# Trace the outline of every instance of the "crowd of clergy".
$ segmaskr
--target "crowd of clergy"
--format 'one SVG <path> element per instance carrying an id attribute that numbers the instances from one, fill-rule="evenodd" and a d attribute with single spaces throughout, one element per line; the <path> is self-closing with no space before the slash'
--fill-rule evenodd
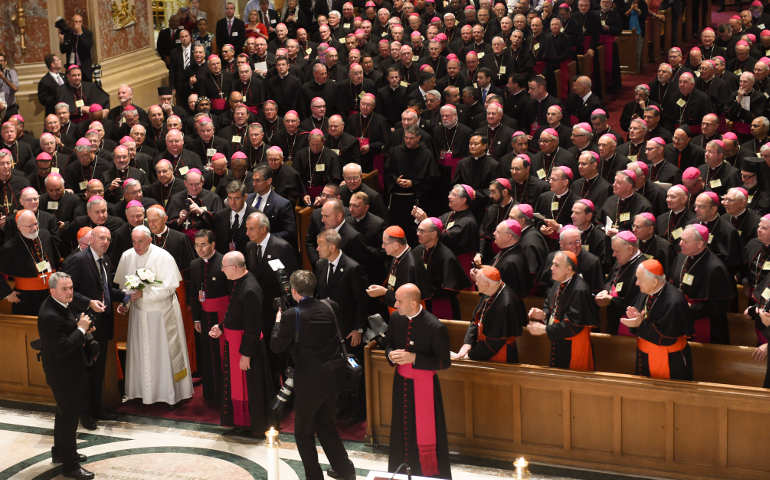
<path id="1" fill-rule="evenodd" d="M 213 350 L 205 333 L 225 315 L 232 284 L 221 271 L 223 254 L 240 250 L 265 297 L 255 314 L 266 338 L 274 322 L 282 278 L 307 261 L 318 277 L 317 296 L 333 298 L 341 305 L 341 327 L 352 351 L 360 355 L 368 315 L 397 310 L 397 290 L 408 283 L 418 286 L 424 309 L 442 319 L 460 319 L 459 291 L 477 290 L 479 298 L 464 343 L 452 358 L 516 363 L 516 339 L 525 331 L 550 338 L 552 367 L 594 369 L 589 331 L 599 331 L 599 308 L 607 307 L 606 333 L 637 336 L 637 374 L 663 378 L 692 379 L 689 340 L 730 344 L 728 312 L 736 312 L 739 284 L 751 307 L 743 313 L 756 320 L 758 358 L 766 357 L 770 304 L 770 58 L 770 18 L 760 0 L 716 29 L 697 27 L 693 49 L 671 48 L 649 83 L 637 85 L 614 130 L 597 84 L 611 92 L 620 86 L 615 38 L 623 28 L 644 28 L 649 6 L 637 1 L 518 2 L 403 0 L 289 2 L 285 12 L 277 12 L 264 0 L 246 25 L 229 2 L 214 34 L 176 17 L 159 38 L 158 53 L 169 67 L 169 80 L 153 105 L 136 105 L 129 79 L 117 90 L 118 105 L 76 65 L 49 54 L 38 94 L 45 111 L 43 132 L 38 138 L 25 129 L 25 119 L 5 109 L 0 129 L 1 297 L 12 303 L 14 313 L 35 315 L 47 291 L 45 280 L 72 252 L 89 247 L 89 230 L 102 225 L 112 233 L 107 255 L 113 270 L 131 243 L 132 228 L 147 225 L 155 245 L 172 253 L 186 285 L 183 307 L 197 333 L 197 358 L 207 400 L 217 401 L 217 368 L 205 362 Z M 568 91 L 556 91 L 563 64 L 579 55 L 597 58 L 603 44 L 606 70 L 573 78 Z M 347 405 L 350 416 L 364 417 L 361 389 L 352 388 Z M 312 207 L 307 235 L 299 239 L 296 207 Z M 285 361 L 272 357 L 274 386 L 278 385 Z M 543 306 L 525 311 L 523 299 L 544 296 Z"/>

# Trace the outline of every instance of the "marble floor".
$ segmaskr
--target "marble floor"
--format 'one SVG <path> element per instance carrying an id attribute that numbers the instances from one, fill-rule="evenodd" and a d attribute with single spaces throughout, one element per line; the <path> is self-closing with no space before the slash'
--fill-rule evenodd
<path id="1" fill-rule="evenodd" d="M 79 451 L 88 456 L 87 468 L 95 473 L 98 479 L 123 480 L 161 479 L 165 480 L 242 479 L 267 479 L 268 449 L 260 441 L 223 436 L 221 427 L 196 423 L 135 416 L 122 416 L 120 421 L 102 422 L 96 431 L 90 432 L 81 429 L 78 435 Z M 53 413 L 45 410 L 32 410 L 15 406 L 0 406 L 0 480 L 7 479 L 47 480 L 61 477 L 59 467 L 50 462 L 50 448 L 53 442 Z M 514 472 L 501 464 L 460 459 L 453 459 L 452 474 L 454 479 L 479 480 L 514 478 Z M 349 454 L 357 469 L 358 479 L 365 479 L 370 470 L 385 470 L 387 465 L 387 453 L 360 442 L 345 442 Z M 532 480 L 563 480 L 574 479 L 607 480 L 632 478 L 599 473 L 544 466 L 533 466 Z M 280 438 L 280 480 L 304 479 L 301 462 L 291 434 L 282 434 Z M 328 468 L 328 464 L 319 446 L 319 460 L 324 468 Z"/>

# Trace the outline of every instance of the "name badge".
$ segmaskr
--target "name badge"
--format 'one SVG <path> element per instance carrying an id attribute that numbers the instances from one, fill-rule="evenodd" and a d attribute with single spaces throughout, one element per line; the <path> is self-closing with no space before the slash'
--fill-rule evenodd
<path id="1" fill-rule="evenodd" d="M 688 273 L 684 275 L 682 281 L 683 284 L 688 286 L 692 286 L 694 280 L 694 276 L 691 274 Z"/>
<path id="2" fill-rule="evenodd" d="M 711 180 L 709 183 L 710 188 L 717 188 L 722 186 L 722 184 L 721 179 L 714 179 L 716 180 Z"/>
<path id="3" fill-rule="evenodd" d="M 551 203 L 551 210 L 553 211 L 557 211 L 559 209 L 559 205 L 557 201 L 555 201 Z"/>
<path id="4" fill-rule="evenodd" d="M 408 87 L 408 83 L 407 82 L 402 80 L 401 82 L 400 80 L 400 86 L 404 87 Z"/>
<path id="5" fill-rule="evenodd" d="M 82 99 L 80 100 L 76 100 L 75 103 L 76 108 L 81 108 L 85 105 L 83 100 Z"/>
<path id="6" fill-rule="evenodd" d="M 541 180 L 545 178 L 546 174 L 545 170 L 541 168 L 536 173 L 536 174 L 540 180 L 541 178 Z"/>
<path id="7" fill-rule="evenodd" d="M 761 295 L 762 298 L 767 301 L 768 300 L 770 300 L 770 288 L 768 288 L 766 287 L 763 291 Z"/>
<path id="8" fill-rule="evenodd" d="M 601 21 L 601 25 L 604 26 L 608 25 L 606 24 L 606 20 L 602 19 Z"/>
<path id="9" fill-rule="evenodd" d="M 709 234 L 708 240 L 708 244 L 711 244 L 713 239 L 713 234 Z"/>
<path id="10" fill-rule="evenodd" d="M 47 209 L 50 210 L 58 210 L 59 202 L 57 201 L 48 201 L 47 204 Z"/>
<path id="11" fill-rule="evenodd" d="M 312 48 L 307 48 L 305 51 L 308 56 L 312 51 Z"/>
<path id="12" fill-rule="evenodd" d="M 756 155 L 757 158 L 762 158 L 761 153 L 759 152 L 757 152 Z M 766 92 L 765 95 L 768 95 Z"/>
<path id="13" fill-rule="evenodd" d="M 686 103 L 687 102 L 683 99 L 681 98 L 677 100 L 676 105 L 680 107 L 680 108 L 684 106 Z"/>
<path id="14" fill-rule="evenodd" d="M 207 148 L 206 153 L 207 157 L 211 157 L 217 153 L 217 150 L 214 148 Z"/>
<path id="15" fill-rule="evenodd" d="M 734 69 L 734 74 L 738 76 L 740 76 L 742 74 L 742 70 L 740 69 L 736 69 L 735 71 Z"/>
<path id="16" fill-rule="evenodd" d="M 85 190 L 87 187 L 88 181 L 82 181 L 78 183 L 78 186 L 80 190 Z"/>
<path id="17" fill-rule="evenodd" d="M 350 23 L 344 23 L 343 26 L 344 29 L 350 29 Z"/>
<path id="18" fill-rule="evenodd" d="M 339 156 L 340 152 L 340 150 L 338 149 L 328 149 L 331 150 L 335 155 Z"/>
<path id="19" fill-rule="evenodd" d="M 699 70 L 695 70 L 694 74 L 695 74 L 696 77 L 700 77 L 700 73 L 701 74 Z"/>
<path id="20" fill-rule="evenodd" d="M 653 258 L 653 255 L 649 254 L 644 254 L 645 258 L 648 259 L 648 260 Z"/>
<path id="21" fill-rule="evenodd" d="M 343 37 L 338 39 L 339 43 L 344 44 L 346 43 L 346 38 Z"/>
<path id="22" fill-rule="evenodd" d="M 49 173 L 60 173 L 60 169 L 57 167 L 51 167 L 51 172 Z"/>
<path id="23" fill-rule="evenodd" d="M 365 96 L 367 92 L 363 91 L 361 91 L 358 95 L 357 97 L 360 99 L 364 97 Z"/>
<path id="24" fill-rule="evenodd" d="M 179 167 L 179 171 L 181 175 L 186 175 L 187 172 L 188 174 L 189 168 L 190 167 L 184 166 L 180 168 Z"/>
<path id="25" fill-rule="evenodd" d="M 39 273 L 42 273 L 50 270 L 50 266 L 49 262 L 44 260 L 40 262 L 36 263 L 36 268 Z"/>
<path id="26" fill-rule="evenodd" d="M 672 238 L 675 238 L 673 239 L 678 240 L 681 236 L 683 232 L 683 229 L 680 227 L 672 231 Z"/>
<path id="27" fill-rule="evenodd" d="M 419 61 L 419 56 L 413 55 L 412 57 L 412 61 L 415 62 Z"/>
<path id="28" fill-rule="evenodd" d="M 748 203 L 751 203 L 753 201 L 754 195 L 749 195 L 748 199 Z"/>
<path id="29" fill-rule="evenodd" d="M 325 164 L 321 164 L 323 163 L 319 164 L 316 164 L 315 169 L 316 172 L 325 172 Z"/>
<path id="30" fill-rule="evenodd" d="M 237 37 L 239 36 L 239 32 L 237 31 L 232 31 L 231 33 L 231 37 Z"/>
<path id="31" fill-rule="evenodd" d="M 388 36 L 388 32 L 384 31 L 382 32 L 381 33 L 381 37 L 383 38 Z"/>
<path id="32" fill-rule="evenodd" d="M 540 43 L 538 42 L 533 45 L 533 50 L 538 51 L 540 47 Z"/>
<path id="33" fill-rule="evenodd" d="M 506 66 L 504 65 L 499 67 L 499 74 L 501 75 L 505 75 L 507 70 Z"/>
<path id="34" fill-rule="evenodd" d="M 589 245 L 587 245 L 583 244 L 582 246 L 581 244 L 582 249 L 585 251 L 589 251 Z"/>
<path id="35" fill-rule="evenodd" d="M 637 155 L 629 155 L 628 157 L 630 161 L 635 161 L 633 162 L 637 161 Z"/>
<path id="36" fill-rule="evenodd" d="M 624 212 L 619 215 L 619 221 L 622 222 L 629 221 L 630 219 L 630 213 L 628 212 Z"/>
<path id="37" fill-rule="evenodd" d="M 240 143 L 242 139 L 242 137 L 238 135 L 233 135 L 231 139 L 231 143 Z"/>
<path id="38" fill-rule="evenodd" d="M 205 291 L 203 290 L 199 290 L 198 293 L 198 301 L 201 303 L 205 302 L 206 296 Z"/>
<path id="39" fill-rule="evenodd" d="M 396 283 L 396 276 L 392 274 L 390 274 L 387 281 L 388 287 L 393 288 L 395 287 Z"/>
<path id="40" fill-rule="evenodd" d="M 765 24 L 760 24 L 757 26 L 759 30 L 764 30 L 765 28 Z"/>
<path id="41" fill-rule="evenodd" d="M 617 282 L 616 285 L 616 291 L 619 292 L 622 290 L 623 286 L 623 282 Z"/>
<path id="42" fill-rule="evenodd" d="M 477 56 L 478 56 L 479 59 L 483 59 L 485 55 L 485 52 L 479 52 Z"/>
<path id="43" fill-rule="evenodd" d="M 456 224 L 454 223 L 456 222 L 452 221 L 448 223 L 446 227 L 447 230 L 451 228 Z"/>

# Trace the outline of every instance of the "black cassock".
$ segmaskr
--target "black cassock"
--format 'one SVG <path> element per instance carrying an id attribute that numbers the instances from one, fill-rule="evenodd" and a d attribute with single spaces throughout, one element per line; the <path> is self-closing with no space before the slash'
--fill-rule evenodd
<path id="1" fill-rule="evenodd" d="M 2 253 L 0 257 L 0 273 L 17 278 L 28 278 L 37 277 L 42 273 L 46 273 L 48 277 L 59 268 L 59 254 L 49 232 L 41 229 L 37 240 L 29 240 L 25 238 L 18 232 L 6 241 L 2 248 Z M 48 289 L 34 290 L 22 290 L 16 289 L 19 293 L 20 302 L 12 305 L 12 314 L 37 316 L 41 304 L 49 294 Z M 6 278 L 2 277 L 0 281 L 0 298 L 4 298 L 13 291 L 8 284 Z M 35 266 L 39 264 L 41 268 L 48 267 L 47 272 L 42 272 Z M 49 265 L 43 265 L 44 260 Z"/>
<path id="2" fill-rule="evenodd" d="M 488 263 L 492 258 L 494 254 L 493 243 L 494 245 L 494 238 L 493 233 L 499 223 L 507 219 L 511 209 L 514 205 L 514 201 L 510 201 L 507 205 L 503 206 L 498 203 L 493 203 L 486 208 L 480 226 L 480 247 L 479 252 L 481 253 L 484 263 Z"/>
<path id="3" fill-rule="evenodd" d="M 264 299 L 261 288 L 253 275 L 249 274 L 233 282 L 230 304 L 224 322 L 224 329 L 243 331 L 239 351 L 240 355 L 250 356 L 251 364 L 246 373 L 246 383 L 248 394 L 248 409 L 251 422 L 250 429 L 253 434 L 261 435 L 268 427 L 270 411 L 270 402 L 274 396 L 266 344 L 261 337 L 266 320 L 255 312 L 261 312 Z M 225 378 L 224 399 L 225 404 L 231 402 L 230 370 L 239 368 L 239 365 L 226 362 L 224 374 Z M 224 357 L 228 360 L 230 345 L 226 341 Z"/>
<path id="4" fill-rule="evenodd" d="M 699 222 L 707 227 L 709 232 L 708 247 L 714 254 L 720 258 L 730 273 L 737 273 L 742 267 L 742 244 L 737 230 L 732 225 L 728 219 L 723 217 L 717 216 L 712 222 Z"/>
<path id="5" fill-rule="evenodd" d="M 414 370 L 442 370 L 450 367 L 449 343 L 448 330 L 435 316 L 424 309 L 411 320 L 395 312 L 390 316 L 390 327 L 387 334 L 387 345 L 386 354 L 395 349 L 404 349 L 417 355 L 413 365 Z M 416 430 L 415 399 L 414 380 L 404 378 L 396 371 L 394 375 L 392 405 L 392 424 L 388 470 L 393 473 L 403 461 L 410 465 L 413 474 L 423 475 L 417 443 Z M 436 451 L 439 472 L 438 477 L 445 479 L 451 479 L 447 434 L 442 399 L 438 375 L 433 376 L 433 387 L 436 439 Z"/>
<path id="6" fill-rule="evenodd" d="M 756 303 L 757 310 L 770 311 L 770 275 L 766 275 L 757 286 L 752 297 Z M 760 320 L 755 319 L 756 329 L 762 333 L 766 338 L 770 338 L 770 327 L 766 327 Z M 763 388 L 770 388 L 770 356 L 768 356 L 767 363 L 766 373 L 763 384 Z"/>
<path id="7" fill-rule="evenodd" d="M 534 278 L 529 272 L 529 268 L 527 264 L 527 258 L 520 242 L 514 245 L 501 250 L 494 256 L 490 265 L 498 269 L 501 276 L 501 280 L 521 298 L 525 298 L 529 293 L 533 285 Z"/>
<path id="8" fill-rule="evenodd" d="M 652 212 L 652 207 L 649 201 L 639 193 L 636 192 L 624 199 L 620 199 L 617 195 L 611 195 L 605 202 L 601 208 L 600 217 L 600 223 L 605 224 L 607 218 L 610 218 L 614 227 L 620 231 L 625 230 L 631 231 L 634 218 L 637 214 L 644 212 Z"/>
<path id="9" fill-rule="evenodd" d="M 572 345 L 577 339 L 569 339 L 581 333 L 586 326 L 598 327 L 598 309 L 593 300 L 590 288 L 580 275 L 575 274 L 571 279 L 564 283 L 554 282 L 546 296 L 543 309 L 547 323 L 546 332 L 551 342 L 551 349 L 550 366 L 560 368 L 569 368 L 572 361 Z"/>
<path id="10" fill-rule="evenodd" d="M 471 345 L 468 355 L 471 360 L 492 361 L 508 363 L 518 363 L 518 356 L 515 338 L 521 336 L 523 324 L 527 322 L 524 304 L 520 298 L 508 285 L 502 284 L 500 289 L 492 296 L 482 296 L 473 313 L 473 319 L 466 332 L 463 343 Z"/>
<path id="11" fill-rule="evenodd" d="M 434 160 L 432 152 L 420 144 L 416 149 L 408 149 L 405 145 L 401 144 L 390 149 L 385 161 L 385 172 L 384 183 L 386 196 L 385 200 L 390 212 L 392 223 L 401 226 L 405 231 L 412 242 L 416 237 L 416 228 L 411 213 L 412 207 L 418 205 L 428 209 L 435 203 L 429 196 L 432 187 L 431 183 L 438 175 L 438 170 Z M 405 188 L 398 186 L 397 181 L 399 177 L 413 181 L 411 187 Z"/>
<path id="12" fill-rule="evenodd" d="M 411 249 L 407 249 L 401 256 L 392 258 L 387 272 L 384 285 L 387 290 L 386 294 L 383 298 L 388 307 L 394 308 L 395 304 L 395 291 L 402 285 L 409 283 L 414 283 L 420 290 L 423 299 L 429 298 L 433 295 L 432 284 L 428 273 L 423 263 L 418 260 L 415 256 L 411 254 Z"/>
<path id="13" fill-rule="evenodd" d="M 687 323 L 688 307 L 686 300 L 680 291 L 670 283 L 666 283 L 659 292 L 651 296 L 639 293 L 634 305 L 641 313 L 649 305 L 645 318 L 639 327 L 633 328 L 630 331 L 640 338 L 660 346 L 668 346 L 673 344 L 682 336 L 687 334 L 688 327 Z M 668 353 L 670 379 L 692 380 L 693 375 L 692 359 L 689 344 L 683 350 Z M 636 374 L 650 376 L 650 370 L 648 360 L 648 354 L 637 349 Z"/>
<path id="14" fill-rule="evenodd" d="M 672 263 L 676 253 L 671 243 L 658 235 L 653 235 L 649 240 L 645 241 L 639 240 L 639 248 L 646 259 L 655 259 L 659 261 L 663 267 L 667 275 L 669 274 Z"/>
<path id="15" fill-rule="evenodd" d="M 471 285 L 470 281 L 453 252 L 449 248 L 439 241 L 434 247 L 428 250 L 422 245 L 418 245 L 410 252 L 417 263 L 422 262 L 429 276 L 433 293 L 432 298 L 426 300 L 426 308 L 440 318 L 451 319 L 460 319 L 460 309 L 457 297 L 457 292 L 467 288 Z"/>
<path id="16" fill-rule="evenodd" d="M 458 257 L 463 254 L 471 253 L 472 254 L 478 251 L 479 237 L 479 231 L 478 224 L 474 215 L 470 208 L 462 211 L 450 211 L 441 215 L 440 219 L 443 223 L 444 229 L 441 235 L 441 239 Z"/>
<path id="17" fill-rule="evenodd" d="M 714 343 L 729 344 L 729 333 L 726 313 L 730 302 L 735 295 L 734 283 L 723 262 L 707 248 L 697 256 L 689 257 L 679 254 L 673 264 L 670 281 L 683 292 L 687 301 L 690 306 L 688 320 L 688 335 L 696 334 L 696 340 Z M 709 324 L 697 320 L 707 319 Z"/>
<path id="18" fill-rule="evenodd" d="M 192 312 L 193 320 L 201 322 L 201 333 L 196 335 L 197 363 L 202 382 L 204 398 L 208 404 L 217 407 L 222 406 L 223 392 L 223 374 L 220 350 L 220 343 L 225 341 L 221 339 L 213 339 L 207 334 L 213 326 L 221 321 L 219 311 L 223 317 L 226 312 L 226 301 L 221 298 L 229 296 L 228 282 L 221 268 L 223 255 L 215 251 L 214 255 L 206 261 L 201 258 L 194 259 L 190 265 L 190 281 L 187 285 L 187 304 Z M 226 425 L 232 425 L 232 410 L 231 405 L 225 404 L 221 414 L 221 424 Z"/>
<path id="19" fill-rule="evenodd" d="M 619 322 L 620 318 L 625 316 L 627 307 L 633 304 L 639 294 L 639 288 L 636 284 L 636 270 L 638 266 L 645 258 L 643 255 L 638 255 L 623 265 L 618 265 L 616 261 L 610 273 L 608 282 L 606 283 L 605 288 L 613 297 L 610 303 L 607 307 L 607 315 L 608 329 L 609 333 L 618 334 Z"/>

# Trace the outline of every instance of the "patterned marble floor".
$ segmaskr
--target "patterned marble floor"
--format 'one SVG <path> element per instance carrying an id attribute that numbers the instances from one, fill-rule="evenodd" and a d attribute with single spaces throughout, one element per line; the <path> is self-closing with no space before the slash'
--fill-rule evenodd
<path id="1" fill-rule="evenodd" d="M 268 451 L 260 441 L 221 436 L 222 429 L 215 426 L 145 417 L 123 416 L 120 421 L 101 423 L 95 432 L 78 432 L 79 451 L 89 457 L 86 467 L 97 475 L 97 479 L 124 480 L 141 480 L 148 479 L 181 480 L 225 479 L 230 480 L 267 479 Z M 47 480 L 61 477 L 58 467 L 50 462 L 50 448 L 53 442 L 53 414 L 47 411 L 36 411 L 0 406 L 0 480 L 9 479 Z M 347 442 L 346 447 L 357 469 L 358 479 L 364 479 L 370 470 L 385 470 L 387 465 L 386 453 L 359 442 Z M 291 435 L 281 435 L 280 480 L 304 479 L 301 462 Z M 478 480 L 514 478 L 512 470 L 452 462 L 453 479 Z M 559 469 L 552 469 L 553 475 L 532 475 L 532 480 L 600 479 L 605 480 L 628 478 L 598 473 L 571 470 L 568 474 Z M 324 469 L 329 466 L 319 446 L 319 459 Z M 542 467 L 544 473 L 550 467 Z"/>

